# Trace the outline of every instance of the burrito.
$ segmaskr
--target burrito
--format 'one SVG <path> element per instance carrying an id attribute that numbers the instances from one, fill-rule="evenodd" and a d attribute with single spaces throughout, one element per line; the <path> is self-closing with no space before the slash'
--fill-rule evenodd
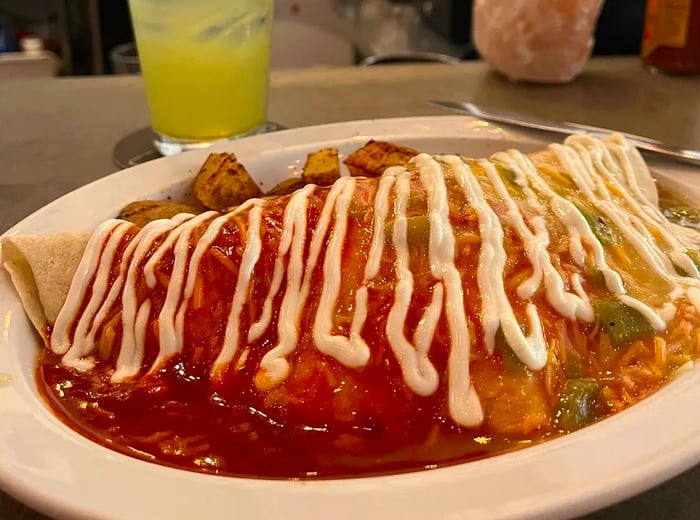
<path id="1" fill-rule="evenodd" d="M 573 431 L 635 404 L 697 358 L 699 346 L 700 275 L 696 232 L 678 233 L 659 208 L 655 183 L 638 151 L 617 134 L 603 140 L 578 135 L 529 155 L 510 149 L 486 159 L 420 154 L 376 178 L 342 177 L 329 186 L 306 185 L 289 195 L 249 200 L 229 213 L 183 214 L 137 226 L 114 218 L 103 223 L 90 235 L 16 236 L 3 239 L 3 261 L 44 344 L 37 373 L 39 387 L 58 416 L 79 432 L 108 447 L 150 461 L 198 471 L 260 477 L 346 476 L 408 470 L 484 457 Z"/>

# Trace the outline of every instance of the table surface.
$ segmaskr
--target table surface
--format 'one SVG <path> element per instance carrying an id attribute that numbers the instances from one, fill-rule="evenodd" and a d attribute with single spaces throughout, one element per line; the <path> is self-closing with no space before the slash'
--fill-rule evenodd
<path id="1" fill-rule="evenodd" d="M 562 120 L 569 120 L 623 130 L 687 146 L 700 147 L 700 77 L 671 77 L 646 73 L 636 58 L 592 58 L 583 74 L 570 85 L 513 84 L 490 72 L 481 62 L 470 62 L 458 65 L 418 65 L 382 67 L 275 71 L 271 77 L 270 119 L 285 126 L 294 127 L 357 119 L 446 114 L 426 101 L 432 99 L 470 101 Z M 107 77 L 16 80 L 0 82 L 0 232 L 62 194 L 115 171 L 111 156 L 115 143 L 130 132 L 148 125 L 148 112 L 142 83 L 139 77 Z M 587 520 L 624 519 L 697 518 L 700 507 L 700 465 L 653 490 L 625 502 L 587 516 Z M 0 519 L 36 520 L 45 518 L 0 492 Z"/>

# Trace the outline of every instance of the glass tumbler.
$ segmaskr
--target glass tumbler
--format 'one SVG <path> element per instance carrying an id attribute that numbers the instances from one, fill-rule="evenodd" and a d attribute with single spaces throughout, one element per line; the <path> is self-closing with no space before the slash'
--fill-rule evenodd
<path id="1" fill-rule="evenodd" d="M 165 156 L 190 149 L 206 147 L 216 141 L 232 139 L 256 133 L 264 129 L 266 118 L 273 0 L 130 0 L 129 4 L 148 101 L 156 148 Z"/>

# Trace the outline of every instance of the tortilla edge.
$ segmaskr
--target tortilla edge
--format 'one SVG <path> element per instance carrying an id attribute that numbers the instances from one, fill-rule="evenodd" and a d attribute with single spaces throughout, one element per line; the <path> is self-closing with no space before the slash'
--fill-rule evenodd
<path id="1" fill-rule="evenodd" d="M 9 275 L 27 316 L 45 344 L 48 345 L 48 320 L 40 298 L 39 291 L 33 271 L 28 261 L 15 244 L 11 237 L 1 239 L 2 251 L 2 264 Z"/>

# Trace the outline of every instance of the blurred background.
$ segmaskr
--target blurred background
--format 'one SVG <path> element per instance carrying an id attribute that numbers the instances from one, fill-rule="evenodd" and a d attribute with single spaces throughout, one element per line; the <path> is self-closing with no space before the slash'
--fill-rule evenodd
<path id="1" fill-rule="evenodd" d="M 478 58 L 471 43 L 471 0 L 277 0 L 273 35 L 272 69 L 320 66 L 366 65 L 391 61 L 434 61 L 453 62 Z M 89 75 L 138 72 L 138 62 L 133 45 L 133 34 L 126 0 L 0 0 L 0 78 L 64 75 Z M 594 54 L 639 54 L 645 6 L 644 0 L 607 0 L 597 28 Z"/>

